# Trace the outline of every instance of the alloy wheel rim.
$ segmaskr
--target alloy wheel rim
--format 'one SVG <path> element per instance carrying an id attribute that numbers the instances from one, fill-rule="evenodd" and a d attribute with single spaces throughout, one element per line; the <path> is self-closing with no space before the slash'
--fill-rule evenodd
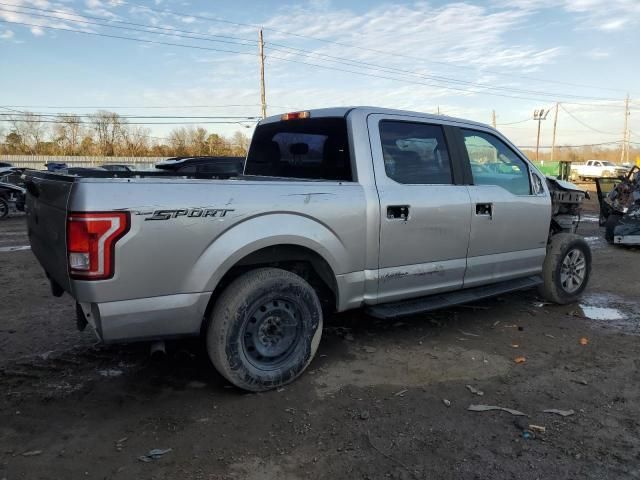
<path id="1" fill-rule="evenodd" d="M 586 258 L 583 252 L 578 249 L 571 249 L 565 256 L 562 262 L 560 274 L 560 278 L 562 287 L 566 292 L 571 293 L 575 292 L 583 285 L 586 274 Z"/>

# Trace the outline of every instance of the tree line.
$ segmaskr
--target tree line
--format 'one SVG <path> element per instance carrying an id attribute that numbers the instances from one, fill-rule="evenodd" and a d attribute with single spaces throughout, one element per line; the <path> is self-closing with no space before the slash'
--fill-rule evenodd
<path id="1" fill-rule="evenodd" d="M 114 112 L 101 110 L 87 116 L 69 115 L 50 115 L 44 116 L 26 112 L 6 117 L 0 123 L 0 154 L 92 156 L 151 156 L 158 157 L 181 156 L 245 156 L 249 145 L 249 137 L 239 130 L 229 137 L 211 132 L 200 126 L 177 127 L 171 131 L 167 137 L 153 137 L 149 128 L 143 126 L 129 124 L 126 118 Z"/>
<path id="2" fill-rule="evenodd" d="M 87 116 L 69 115 L 49 115 L 45 116 L 24 112 L 12 116 L 8 115 L 0 123 L 0 154 L 92 156 L 135 156 L 139 157 L 202 156 L 245 156 L 250 142 L 249 137 L 239 130 L 229 137 L 210 132 L 199 126 L 177 127 L 171 131 L 167 137 L 153 137 L 148 127 L 129 124 L 127 119 L 114 112 L 100 110 Z M 566 160 L 578 163 L 590 159 L 608 160 L 618 163 L 620 159 L 620 149 L 600 146 L 566 147 L 560 145 L 555 149 L 554 161 Z M 630 162 L 640 161 L 640 148 L 631 148 L 629 158 Z M 539 153 L 540 160 L 551 161 L 551 153 L 548 148 Z M 527 149 L 523 152 L 531 159 L 535 159 L 535 151 Z"/>

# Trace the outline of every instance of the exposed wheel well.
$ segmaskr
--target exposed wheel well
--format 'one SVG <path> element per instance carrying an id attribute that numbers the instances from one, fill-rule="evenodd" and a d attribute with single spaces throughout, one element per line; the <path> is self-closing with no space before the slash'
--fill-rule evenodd
<path id="1" fill-rule="evenodd" d="M 305 247 L 285 244 L 267 247 L 256 251 L 244 257 L 231 267 L 218 283 L 208 304 L 202 329 L 206 329 L 207 321 L 218 297 L 227 286 L 237 277 L 250 270 L 260 267 L 271 267 L 280 268 L 296 274 L 305 279 L 316 291 L 324 311 L 335 311 L 338 301 L 338 289 L 335 274 L 324 258 L 316 252 Z"/>

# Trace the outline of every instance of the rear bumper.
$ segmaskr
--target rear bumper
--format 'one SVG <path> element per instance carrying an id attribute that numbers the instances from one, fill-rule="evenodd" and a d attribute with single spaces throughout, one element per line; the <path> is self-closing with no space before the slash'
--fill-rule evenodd
<path id="1" fill-rule="evenodd" d="M 86 320 L 94 329 L 99 339 L 106 343 L 127 342 L 196 335 L 200 333 L 208 302 L 211 296 L 211 292 L 203 293 L 181 294 L 102 303 L 79 303 Z"/>

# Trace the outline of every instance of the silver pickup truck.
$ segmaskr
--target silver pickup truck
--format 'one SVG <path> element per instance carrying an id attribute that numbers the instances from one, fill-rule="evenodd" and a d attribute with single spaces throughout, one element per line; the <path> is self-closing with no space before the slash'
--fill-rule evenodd
<path id="1" fill-rule="evenodd" d="M 266 118 L 255 130 L 242 175 L 229 179 L 161 173 L 105 172 L 87 177 L 33 171 L 26 174 L 28 230 L 33 252 L 44 268 L 55 296 L 67 291 L 76 301 L 80 325 L 90 323 L 104 343 L 203 335 L 214 367 L 234 385 L 257 392 L 280 386 L 300 375 L 314 357 L 321 336 L 324 314 L 363 307 L 375 318 L 396 318 L 538 285 L 544 297 L 559 304 L 574 301 L 587 285 L 592 257 L 587 243 L 575 234 L 585 193 L 568 183 L 545 178 L 512 143 L 495 130 L 483 124 L 447 117 L 367 107 L 310 110 Z"/>

